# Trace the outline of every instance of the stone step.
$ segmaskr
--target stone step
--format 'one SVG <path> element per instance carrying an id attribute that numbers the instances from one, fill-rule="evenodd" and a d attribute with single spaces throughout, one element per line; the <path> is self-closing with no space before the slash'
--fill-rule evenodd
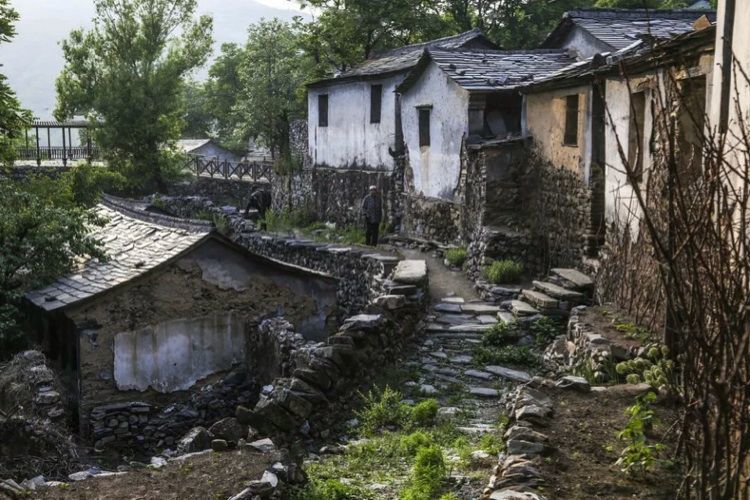
<path id="1" fill-rule="evenodd" d="M 488 381 L 486 380 L 491 380 L 494 378 L 492 374 L 488 372 L 479 370 L 470 369 L 465 371 L 464 374 L 466 376 L 478 379 Z"/>
<path id="2" fill-rule="evenodd" d="M 485 315 L 480 315 L 476 317 L 476 320 L 483 324 L 492 325 L 496 324 L 498 322 L 498 318 L 496 316 L 492 316 L 492 315 L 487 314 Z"/>
<path id="3" fill-rule="evenodd" d="M 391 285 L 385 287 L 388 294 L 392 294 L 410 296 L 417 294 L 418 288 L 414 285 Z"/>
<path id="4" fill-rule="evenodd" d="M 462 313 L 462 305 L 458 304 L 446 303 L 438 303 L 432 308 L 436 311 L 441 313 L 458 314 Z"/>
<path id="5" fill-rule="evenodd" d="M 510 303 L 510 310 L 516 317 L 531 316 L 539 314 L 539 311 L 532 306 L 526 302 L 519 300 L 512 300 Z"/>
<path id="6" fill-rule="evenodd" d="M 515 316 L 511 313 L 506 311 L 501 311 L 497 313 L 497 317 L 499 321 L 500 322 L 506 324 L 511 323 L 516 321 L 516 320 Z"/>
<path id="7" fill-rule="evenodd" d="M 524 300 L 530 303 L 537 308 L 541 310 L 556 310 L 559 306 L 559 301 L 556 299 L 538 291 L 525 289 L 522 293 Z"/>
<path id="8" fill-rule="evenodd" d="M 461 297 L 447 297 L 440 300 L 442 301 L 440 302 L 445 303 L 462 304 L 466 301 Z"/>
<path id="9" fill-rule="evenodd" d="M 489 324 L 467 323 L 466 324 L 454 325 L 448 327 L 448 332 L 471 333 L 483 333 L 491 329 L 493 325 Z"/>
<path id="10" fill-rule="evenodd" d="M 476 317 L 472 315 L 460 314 L 438 314 L 433 320 L 438 323 L 453 324 L 461 324 L 476 321 Z"/>
<path id="11" fill-rule="evenodd" d="M 427 277 L 427 271 L 426 262 L 423 260 L 403 260 L 398 263 L 391 279 L 395 282 L 400 284 L 415 285 L 420 285 L 426 281 Z"/>
<path id="12" fill-rule="evenodd" d="M 553 283 L 538 281 L 533 281 L 534 288 L 539 291 L 546 294 L 551 297 L 560 300 L 573 303 L 578 303 L 583 301 L 584 297 L 582 293 L 564 288 Z"/>
<path id="13" fill-rule="evenodd" d="M 582 291 L 592 289 L 594 282 L 590 277 L 575 269 L 563 268 L 552 268 L 551 273 L 563 281 L 567 288 L 571 288 L 578 291 Z"/>
<path id="14" fill-rule="evenodd" d="M 492 365 L 484 366 L 484 371 L 504 378 L 518 382 L 525 383 L 531 381 L 531 376 L 526 372 L 512 369 L 501 366 Z"/>
<path id="15" fill-rule="evenodd" d="M 450 333 L 444 330 L 440 330 L 432 333 L 426 338 L 438 342 L 443 342 L 447 340 L 452 341 L 457 341 L 457 342 L 470 339 L 475 340 L 481 340 L 484 334 L 476 333 L 456 332 Z"/>
<path id="16" fill-rule="evenodd" d="M 465 313 L 480 314 L 495 314 L 500 311 L 499 306 L 483 303 L 469 303 L 461 305 L 461 311 Z"/>

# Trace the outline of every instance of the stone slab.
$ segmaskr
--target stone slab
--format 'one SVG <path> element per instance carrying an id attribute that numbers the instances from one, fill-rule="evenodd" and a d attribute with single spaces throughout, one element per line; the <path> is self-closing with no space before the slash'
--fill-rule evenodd
<path id="1" fill-rule="evenodd" d="M 531 376 L 526 372 L 512 369 L 500 366 L 493 365 L 489 365 L 484 367 L 485 371 L 504 378 L 518 382 L 525 383 L 531 381 Z"/>
<path id="2" fill-rule="evenodd" d="M 393 275 L 392 280 L 397 283 L 414 285 L 424 283 L 427 278 L 427 271 L 426 262 L 423 260 L 402 260 L 397 265 Z"/>
<path id="3" fill-rule="evenodd" d="M 469 389 L 469 393 L 476 396 L 487 398 L 495 398 L 500 396 L 500 392 L 498 390 L 489 388 L 481 387 L 472 387 Z"/>
<path id="4" fill-rule="evenodd" d="M 497 313 L 497 318 L 500 322 L 504 324 L 508 324 L 516 321 L 516 320 L 513 314 L 509 312 L 505 311 L 501 311 Z"/>
<path id="5" fill-rule="evenodd" d="M 461 310 L 465 313 L 482 314 L 495 314 L 501 310 L 498 306 L 489 304 L 473 303 L 469 303 L 461 306 Z"/>
<path id="6" fill-rule="evenodd" d="M 442 299 L 441 298 L 441 302 L 446 303 L 458 304 L 462 304 L 466 301 L 461 297 L 446 297 Z"/>
<path id="7" fill-rule="evenodd" d="M 571 284 L 575 289 L 584 289 L 591 288 L 594 284 L 592 279 L 585 274 L 575 269 L 561 268 L 553 268 L 551 272 L 565 281 Z"/>
<path id="8" fill-rule="evenodd" d="M 448 331 L 453 332 L 471 333 L 476 332 L 485 332 L 491 329 L 492 325 L 487 324 L 471 323 L 449 326 Z"/>
<path id="9" fill-rule="evenodd" d="M 492 325 L 498 322 L 498 318 L 494 316 L 490 315 L 480 315 L 476 318 L 480 323 L 485 324 L 487 324 Z"/>
<path id="10" fill-rule="evenodd" d="M 522 291 L 522 295 L 526 301 L 541 309 L 557 309 L 559 302 L 558 300 L 543 293 L 538 291 L 526 289 Z"/>
<path id="11" fill-rule="evenodd" d="M 534 315 L 539 314 L 539 311 L 531 305 L 523 301 L 519 300 L 512 300 L 510 303 L 510 310 L 516 317 L 521 316 L 530 316 Z"/>
<path id="12" fill-rule="evenodd" d="M 435 305 L 433 309 L 438 312 L 460 314 L 462 311 L 462 307 L 460 304 L 444 303 L 440 303 Z"/>
<path id="13" fill-rule="evenodd" d="M 464 375 L 474 378 L 485 380 L 490 380 L 494 377 L 492 374 L 484 371 L 471 369 L 464 371 Z"/>
<path id="14" fill-rule="evenodd" d="M 579 301 L 583 300 L 583 295 L 579 292 L 567 289 L 553 283 L 538 281 L 532 281 L 533 284 L 536 289 L 550 296 L 559 300 L 570 301 Z"/>

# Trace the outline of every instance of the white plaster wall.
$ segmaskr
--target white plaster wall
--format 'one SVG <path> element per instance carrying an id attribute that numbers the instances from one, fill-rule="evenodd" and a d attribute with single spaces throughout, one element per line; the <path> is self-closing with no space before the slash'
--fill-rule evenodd
<path id="1" fill-rule="evenodd" d="M 171 320 L 138 330 L 118 333 L 114 338 L 114 377 L 118 389 L 144 391 L 149 388 L 165 393 L 188 389 L 198 381 L 213 373 L 230 369 L 235 364 L 243 361 L 245 353 L 245 339 L 244 326 L 232 312 L 223 312 L 210 316 Z"/>
<path id="2" fill-rule="evenodd" d="M 606 104 L 608 109 L 605 113 L 605 216 L 608 223 L 616 223 L 620 228 L 628 225 L 633 236 L 637 235 L 641 212 L 631 184 L 628 182 L 619 148 L 621 147 L 625 158 L 628 158 L 629 142 L 628 138 L 630 118 L 630 95 L 626 81 L 619 79 L 607 79 L 606 84 Z M 643 173 L 641 185 L 645 185 L 652 159 L 649 148 L 649 141 L 653 125 L 653 118 L 651 112 L 651 102 L 657 89 L 646 90 L 644 129 L 641 133 L 643 160 Z M 649 77 L 654 79 L 655 75 L 644 75 L 643 77 L 631 78 L 631 88 L 636 88 Z"/>
<path id="3" fill-rule="evenodd" d="M 361 167 L 391 170 L 393 166 L 393 160 L 388 151 L 389 147 L 393 150 L 395 142 L 395 132 L 396 102 L 395 87 L 404 79 L 405 73 L 382 80 L 370 80 L 336 84 L 321 88 L 308 89 L 308 111 L 309 151 L 313 164 L 339 168 Z M 370 111 L 371 88 L 375 84 L 383 84 L 380 124 L 370 123 Z M 328 127 L 318 127 L 318 96 L 322 94 L 328 94 Z"/>
<path id="4" fill-rule="evenodd" d="M 576 51 L 578 59 L 583 60 L 592 57 L 598 53 L 611 52 L 611 48 L 588 33 L 580 28 L 576 26 L 570 32 L 559 48 L 566 48 Z"/>
<path id="5" fill-rule="evenodd" d="M 454 82 L 435 64 L 431 63 L 416 84 L 403 95 L 401 109 L 404 138 L 409 155 L 409 161 L 413 174 L 415 192 L 430 197 L 451 199 L 458 183 L 460 171 L 460 156 L 462 140 L 468 133 L 468 115 L 469 93 Z M 431 146 L 419 147 L 418 106 L 432 106 L 430 125 Z"/>

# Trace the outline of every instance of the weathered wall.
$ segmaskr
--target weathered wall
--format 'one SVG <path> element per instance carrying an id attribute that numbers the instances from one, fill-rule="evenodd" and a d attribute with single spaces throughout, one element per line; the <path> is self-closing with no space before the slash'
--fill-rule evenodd
<path id="1" fill-rule="evenodd" d="M 587 179 L 591 158 L 591 86 L 581 86 L 572 88 L 530 94 L 526 95 L 526 121 L 529 134 L 533 137 L 542 155 L 556 165 L 563 166 L 580 175 L 582 179 Z M 564 143 L 566 111 L 566 96 L 579 94 L 578 133 L 577 145 L 568 145 Z"/>
<path id="2" fill-rule="evenodd" d="M 454 82 L 434 64 L 430 64 L 417 83 L 402 96 L 401 116 L 403 125 L 404 141 L 408 149 L 409 165 L 413 179 L 413 192 L 424 196 L 449 200 L 453 199 L 460 175 L 462 142 L 468 133 L 468 116 L 469 94 Z M 430 127 L 430 146 L 419 147 L 418 107 L 431 106 Z"/>
<path id="3" fill-rule="evenodd" d="M 587 59 L 601 53 L 613 51 L 612 49 L 586 31 L 576 25 L 569 33 L 565 39 L 557 48 L 567 48 L 576 51 L 579 60 Z"/>
<path id="4" fill-rule="evenodd" d="M 308 107 L 309 153 L 313 165 L 341 168 L 354 168 L 361 167 L 390 170 L 393 168 L 393 160 L 389 154 L 388 148 L 394 149 L 396 129 L 396 102 L 395 87 L 406 77 L 404 73 L 386 79 L 337 83 L 323 87 L 308 88 Z M 370 89 L 373 84 L 383 84 L 380 123 L 370 123 Z M 318 96 L 322 94 L 328 94 L 328 125 L 323 127 L 318 126 Z"/>
<path id="5" fill-rule="evenodd" d="M 256 189 L 271 189 L 268 183 L 255 183 L 234 179 L 229 179 L 205 177 L 198 177 L 192 181 L 173 184 L 168 187 L 168 195 L 173 196 L 196 196 L 208 198 L 218 206 L 231 205 L 244 209 L 248 203 L 250 194 Z"/>
<path id="6" fill-rule="evenodd" d="M 198 388 L 204 383 L 207 373 L 226 370 L 243 357 L 234 351 L 240 331 L 245 336 L 249 325 L 265 316 L 284 314 L 299 321 L 303 332 L 316 338 L 325 338 L 326 332 L 318 329 L 336 317 L 335 297 L 337 285 L 333 279 L 269 268 L 267 264 L 248 262 L 243 265 L 238 259 L 245 259 L 217 242 L 210 242 L 197 251 L 145 279 L 111 292 L 101 299 L 72 309 L 67 314 L 80 329 L 79 342 L 80 415 L 84 427 L 90 409 L 105 403 L 140 400 L 159 406 L 186 397 L 178 392 L 163 393 L 171 389 Z M 190 322 L 203 323 L 188 328 L 202 337 L 186 340 L 186 331 L 173 324 L 171 332 L 166 332 L 164 322 Z M 157 340 L 156 344 L 128 343 L 128 332 L 139 332 L 148 339 Z M 128 372 L 123 368 L 137 355 L 138 370 Z M 232 324 L 223 323 L 220 318 L 232 313 Z M 160 365 L 154 373 L 149 362 Z M 209 352 L 199 353 L 201 345 Z M 123 390 L 130 386 L 138 390 Z M 192 380 L 200 381 L 191 387 Z"/>

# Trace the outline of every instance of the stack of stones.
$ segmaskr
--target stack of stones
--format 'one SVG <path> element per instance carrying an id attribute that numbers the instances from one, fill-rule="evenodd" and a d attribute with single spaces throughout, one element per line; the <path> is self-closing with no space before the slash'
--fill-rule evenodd
<path id="1" fill-rule="evenodd" d="M 237 404 L 247 404 L 255 400 L 258 389 L 254 383 L 248 381 L 245 373 L 241 371 L 233 372 L 217 383 L 206 386 L 184 403 L 177 403 L 161 408 L 141 402 L 114 403 L 94 408 L 90 414 L 90 426 L 96 449 L 101 449 L 115 445 L 119 447 L 133 445 L 147 449 L 158 449 L 173 446 L 177 438 L 193 427 L 209 423 L 232 414 Z"/>
<path id="2" fill-rule="evenodd" d="M 507 396 L 507 411 L 512 420 L 504 436 L 506 443 L 506 451 L 500 455 L 498 463 L 487 487 L 483 493 L 482 500 L 539 500 L 543 498 L 540 491 L 545 481 L 540 471 L 540 466 L 544 457 L 551 455 L 555 450 L 549 443 L 549 437 L 544 433 L 544 429 L 550 426 L 554 413 L 552 401 L 547 392 L 551 390 L 574 390 L 582 392 L 589 392 L 591 388 L 584 378 L 569 376 L 555 382 L 537 377 Z"/>
<path id="3" fill-rule="evenodd" d="M 30 350 L 17 354 L 9 364 L 6 371 L 12 379 L 3 380 L 3 384 L 11 390 L 21 387 L 29 391 L 30 401 L 17 401 L 20 405 L 31 411 L 33 416 L 42 420 L 61 421 L 65 413 L 65 403 L 61 395 L 63 392 L 62 387 L 54 372 L 46 364 L 46 358 L 40 351 Z"/>
<path id="4" fill-rule="evenodd" d="M 356 387 L 398 357 L 409 341 L 409 333 L 414 331 L 420 315 L 416 303 L 408 301 L 405 296 L 392 294 L 379 297 L 369 309 L 370 314 L 360 314 L 346 319 L 337 333 L 323 342 L 307 345 L 295 352 L 291 376 L 276 378 L 264 391 L 254 408 L 238 406 L 236 414 L 239 423 L 257 428 L 264 435 L 287 436 L 297 433 L 315 437 L 323 435 L 337 418 L 338 411 L 337 404 Z M 427 284 L 426 266 L 423 261 L 402 261 L 391 278 L 394 283 L 410 284 L 423 294 Z"/>

